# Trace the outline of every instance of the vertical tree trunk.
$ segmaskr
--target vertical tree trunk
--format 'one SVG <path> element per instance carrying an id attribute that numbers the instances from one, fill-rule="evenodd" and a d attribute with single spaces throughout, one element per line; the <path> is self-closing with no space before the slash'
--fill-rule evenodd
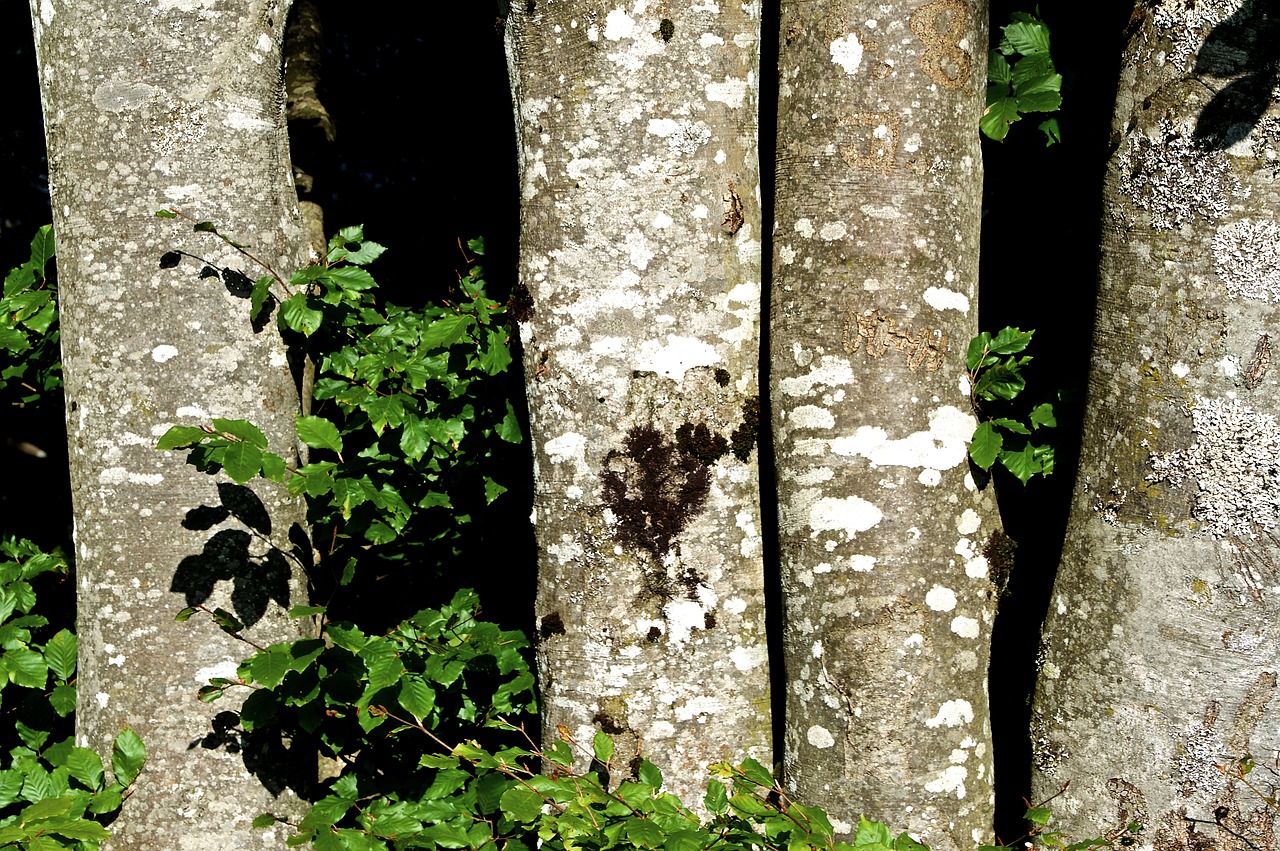
<path id="1" fill-rule="evenodd" d="M 771 314 L 771 391 L 776 444 L 785 607 L 786 717 L 784 766 L 788 785 L 801 800 L 825 806 L 851 830 L 860 812 L 910 830 L 936 849 L 966 848 L 991 839 L 992 785 L 986 676 L 994 601 L 985 554 L 998 525 L 991 488 L 974 482 L 966 454 L 975 425 L 965 371 L 966 344 L 977 331 L 976 301 L 982 174 L 977 126 L 983 110 L 987 4 L 955 0 L 903 3 L 789 2 L 782 4 L 774 274 Z"/>
<path id="2" fill-rule="evenodd" d="M 1071 784 L 1052 805 L 1073 835 L 1120 834 L 1132 820 L 1146 824 L 1145 840 L 1160 848 L 1275 848 L 1274 809 L 1232 776 L 1231 761 L 1250 752 L 1269 764 L 1280 747 L 1276 626 L 1280 613 L 1276 528 L 1280 513 L 1280 430 L 1275 419 L 1279 387 L 1271 361 L 1280 287 L 1280 232 L 1273 220 L 1280 200 L 1274 164 L 1280 155 L 1280 119 L 1273 104 L 1275 17 L 1264 2 L 1136 5 L 1122 70 L 1106 179 L 1099 293 L 1082 459 L 1065 549 L 1043 638 L 1042 662 L 1032 721 L 1036 794 L 1046 797 Z M 1260 769 L 1249 781 L 1270 790 L 1275 779 Z"/>
<path id="3" fill-rule="evenodd" d="M 274 323 L 255 333 L 234 269 L 256 278 L 261 272 L 218 240 L 153 214 L 170 205 L 215 224 L 279 270 L 294 269 L 303 248 L 287 152 L 279 63 L 288 2 L 175 3 L 127 8 L 100 0 L 32 0 L 46 126 L 58 259 L 79 589 L 80 665 L 77 739 L 103 750 L 124 725 L 132 725 L 148 746 L 148 762 L 111 845 L 131 849 L 233 849 L 282 845 L 283 831 L 251 832 L 248 821 L 263 810 L 297 813 L 283 753 L 237 734 L 232 713 L 218 714 L 195 699 L 195 689 L 211 676 L 231 677 L 247 648 L 206 624 L 175 624 L 173 615 L 186 604 L 224 606 L 249 625 L 247 634 L 263 646 L 298 634 L 279 607 L 306 602 L 288 539 L 302 530 L 303 510 L 274 487 L 241 488 L 192 469 L 181 456 L 152 448 L 170 425 L 208 422 L 211 417 L 250 418 L 268 435 L 273 451 L 291 454 L 298 395 Z M 187 252 L 176 268 L 160 259 L 173 250 Z M 201 277 L 202 262 L 223 271 L 220 277 Z"/>
<path id="4" fill-rule="evenodd" d="M 539 661 L 545 733 L 554 737 L 560 724 L 588 748 L 595 727 L 617 739 L 615 780 L 627 774 L 626 761 L 640 753 L 665 770 L 669 787 L 699 801 L 708 762 L 750 756 L 770 762 L 770 728 L 756 456 L 761 227 L 756 132 L 759 3 L 610 5 L 563 1 L 513 4 L 507 32 L 522 181 L 520 289 L 517 295 L 535 453 L 535 520 L 539 551 Z"/>

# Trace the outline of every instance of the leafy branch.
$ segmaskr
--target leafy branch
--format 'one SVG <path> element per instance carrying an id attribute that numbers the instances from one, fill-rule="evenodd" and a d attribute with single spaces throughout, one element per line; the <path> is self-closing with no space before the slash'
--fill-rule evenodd
<path id="1" fill-rule="evenodd" d="M 1056 112 L 1061 106 L 1062 77 L 1056 71 L 1050 52 L 1050 33 L 1048 27 L 1037 15 L 1016 11 L 1011 17 L 1012 22 L 1002 28 L 1003 35 L 997 49 L 989 52 L 988 67 L 987 108 L 979 123 L 982 133 L 996 141 L 1003 141 L 1014 123 L 1021 120 L 1023 113 L 1039 112 L 1048 113 Z M 1039 125 L 1048 146 L 1061 141 L 1057 118 L 1049 118 Z M 1015 57 L 1012 62 L 1006 57 Z"/>
<path id="2" fill-rule="evenodd" d="M 988 471 L 997 460 L 1024 484 L 1037 474 L 1048 476 L 1054 470 L 1055 450 L 1050 440 L 1036 440 L 1036 431 L 1057 425 L 1052 403 L 1038 404 L 1028 412 L 1025 420 L 1009 416 L 990 416 L 983 410 L 983 403 L 996 403 L 991 407 L 1002 407 L 1018 397 L 1027 385 L 1021 369 L 1033 359 L 1029 356 L 1015 357 L 1030 345 L 1034 331 L 1022 332 L 1019 328 L 1007 327 L 994 336 L 985 331 L 971 340 L 967 352 L 966 365 L 972 405 L 980 420 L 969 447 L 969 456 L 978 467 Z"/>

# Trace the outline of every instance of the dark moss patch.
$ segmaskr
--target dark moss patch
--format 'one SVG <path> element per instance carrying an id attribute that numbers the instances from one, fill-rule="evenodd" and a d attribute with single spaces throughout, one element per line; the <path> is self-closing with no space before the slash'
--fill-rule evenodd
<path id="1" fill-rule="evenodd" d="M 674 22 L 668 18 L 663 18 L 660 23 L 659 33 L 664 42 L 670 42 L 673 38 L 675 29 Z"/>
<path id="2" fill-rule="evenodd" d="M 553 636 L 566 634 L 566 632 L 561 615 L 557 612 L 553 612 L 543 617 L 540 622 L 539 633 L 542 639 L 545 640 Z"/>
<path id="3" fill-rule="evenodd" d="M 1002 597 L 1007 592 L 1011 575 L 1016 562 L 1017 542 L 1000 530 L 995 530 L 988 538 L 981 551 L 988 564 L 988 577 Z"/>
<path id="4" fill-rule="evenodd" d="M 704 629 L 709 630 L 715 628 L 717 625 L 717 620 L 713 612 L 706 612 L 704 616 Z"/>
<path id="5" fill-rule="evenodd" d="M 519 323 L 524 323 L 529 321 L 535 313 L 532 295 L 525 283 L 517 283 L 513 289 L 508 302 L 508 308 L 512 317 Z"/>
<path id="6" fill-rule="evenodd" d="M 676 429 L 676 446 L 682 454 L 692 456 L 708 466 L 716 462 L 728 452 L 729 442 L 721 435 L 711 432 L 705 423 L 685 423 Z"/>
<path id="7" fill-rule="evenodd" d="M 603 732 L 614 736 L 628 731 L 628 721 L 625 701 L 620 698 L 605 698 L 599 705 L 597 712 L 593 715 L 592 722 L 598 725 Z"/>
<path id="8" fill-rule="evenodd" d="M 730 373 L 726 370 L 722 368 L 717 368 L 714 372 L 714 376 L 715 380 L 720 387 L 725 387 L 729 384 L 731 377 Z"/>
<path id="9" fill-rule="evenodd" d="M 760 401 L 759 396 L 754 396 L 744 401 L 742 408 L 743 424 L 731 434 L 730 442 L 733 454 L 741 461 L 746 462 L 756 444 L 758 438 L 760 419 Z"/>
<path id="10" fill-rule="evenodd" d="M 659 642 L 663 633 L 658 627 L 654 626 L 649 628 L 649 630 L 646 636 L 646 641 L 651 644 L 655 644 Z"/>
<path id="11" fill-rule="evenodd" d="M 696 457 L 682 453 L 653 426 L 638 426 L 630 429 L 624 439 L 622 450 L 610 452 L 601 475 L 604 502 L 612 510 L 617 522 L 615 535 L 622 543 L 642 549 L 659 559 L 671 550 L 673 542 L 691 518 L 703 508 L 709 492 L 710 474 L 706 464 Z"/>

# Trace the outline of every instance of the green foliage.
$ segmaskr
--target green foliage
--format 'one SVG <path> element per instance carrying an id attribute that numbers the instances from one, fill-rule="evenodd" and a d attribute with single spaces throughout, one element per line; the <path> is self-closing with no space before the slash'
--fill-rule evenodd
<path id="1" fill-rule="evenodd" d="M 48 265 L 56 250 L 51 225 L 39 229 L 31 244 L 29 259 L 6 274 L 0 301 L 0 402 L 27 404 L 62 386 L 56 291 Z"/>
<path id="2" fill-rule="evenodd" d="M 43 552 L 29 540 L 6 537 L 0 540 L 0 720 L 0 726 L 13 731 L 0 734 L 8 755 L 0 755 L 0 847 L 44 851 L 67 849 L 90 851 L 111 835 L 100 821 L 115 817 L 145 761 L 145 750 L 138 736 L 128 728 L 116 739 L 112 759 L 113 779 L 108 777 L 101 757 L 94 750 L 76 746 L 70 734 L 70 721 L 75 708 L 76 636 L 66 628 L 52 632 L 49 618 L 40 611 L 39 577 L 66 577 L 70 567 L 60 554 Z"/>
<path id="3" fill-rule="evenodd" d="M 982 403 L 994 403 L 991 408 L 1003 414 L 1011 413 L 1008 406 L 1027 387 L 1021 369 L 1033 359 L 1029 356 L 1014 357 L 1026 349 L 1035 331 L 1022 332 L 1019 328 L 1007 327 L 994 336 L 985 331 L 970 341 L 966 361 L 972 402 L 981 419 L 969 447 L 969 456 L 978 467 L 988 471 L 997 460 L 1024 484 L 1037 474 L 1048 476 L 1053 472 L 1055 460 L 1054 445 L 1037 432 L 1041 429 L 1056 427 L 1053 404 L 1043 402 L 1025 414 L 1025 420 L 1009 415 L 991 416 L 984 411 Z"/>
<path id="4" fill-rule="evenodd" d="M 988 67 L 987 108 L 980 122 L 981 131 L 994 141 L 1003 141 L 1014 123 L 1021 120 L 1023 114 L 1035 112 L 1052 113 L 1060 109 L 1062 77 L 1056 71 L 1050 52 L 1050 33 L 1048 27 L 1037 15 L 1015 11 L 1009 25 L 1002 27 L 1003 36 L 997 49 L 989 52 Z M 1061 141 L 1057 118 L 1049 118 L 1039 125 L 1048 146 Z"/>

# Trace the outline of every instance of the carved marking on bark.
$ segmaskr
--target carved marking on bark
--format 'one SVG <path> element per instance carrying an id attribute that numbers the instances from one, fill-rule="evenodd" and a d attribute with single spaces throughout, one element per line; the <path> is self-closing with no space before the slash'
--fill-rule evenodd
<path id="1" fill-rule="evenodd" d="M 897 320 L 879 309 L 869 310 L 859 313 L 852 307 L 845 313 L 842 344 L 844 351 L 850 354 L 862 350 L 871 358 L 880 358 L 891 350 L 906 353 L 909 370 L 916 371 L 923 365 L 928 372 L 935 372 L 941 368 L 947 349 L 948 340 L 946 331 L 942 329 L 932 329 L 918 332 L 910 328 L 897 327 Z"/>
<path id="2" fill-rule="evenodd" d="M 840 145 L 838 149 L 841 159 L 853 169 L 888 172 L 895 169 L 898 144 L 901 137 L 901 117 L 897 113 L 878 111 L 860 111 L 838 120 L 838 126 L 856 129 L 850 136 L 863 135 L 854 144 Z M 855 128 L 865 128 L 861 132 Z"/>
<path id="3" fill-rule="evenodd" d="M 1245 373 L 1245 385 L 1247 389 L 1254 390 L 1262 381 L 1271 364 L 1272 354 L 1268 334 L 1262 334 L 1258 341 L 1254 353 Z"/>
<path id="4" fill-rule="evenodd" d="M 911 16 L 910 27 L 913 33 L 924 42 L 925 48 L 920 57 L 920 68 L 934 81 L 945 88 L 955 90 L 963 86 L 971 76 L 972 58 L 960 48 L 959 43 L 965 36 L 968 22 L 968 11 L 962 0 L 934 0 L 917 9 Z M 945 19 L 947 24 L 944 29 L 939 23 Z"/>
<path id="5" fill-rule="evenodd" d="M 745 221 L 743 204 L 733 184 L 727 183 L 727 193 L 721 196 L 724 207 L 724 217 L 720 228 L 732 237 L 741 229 Z"/>

